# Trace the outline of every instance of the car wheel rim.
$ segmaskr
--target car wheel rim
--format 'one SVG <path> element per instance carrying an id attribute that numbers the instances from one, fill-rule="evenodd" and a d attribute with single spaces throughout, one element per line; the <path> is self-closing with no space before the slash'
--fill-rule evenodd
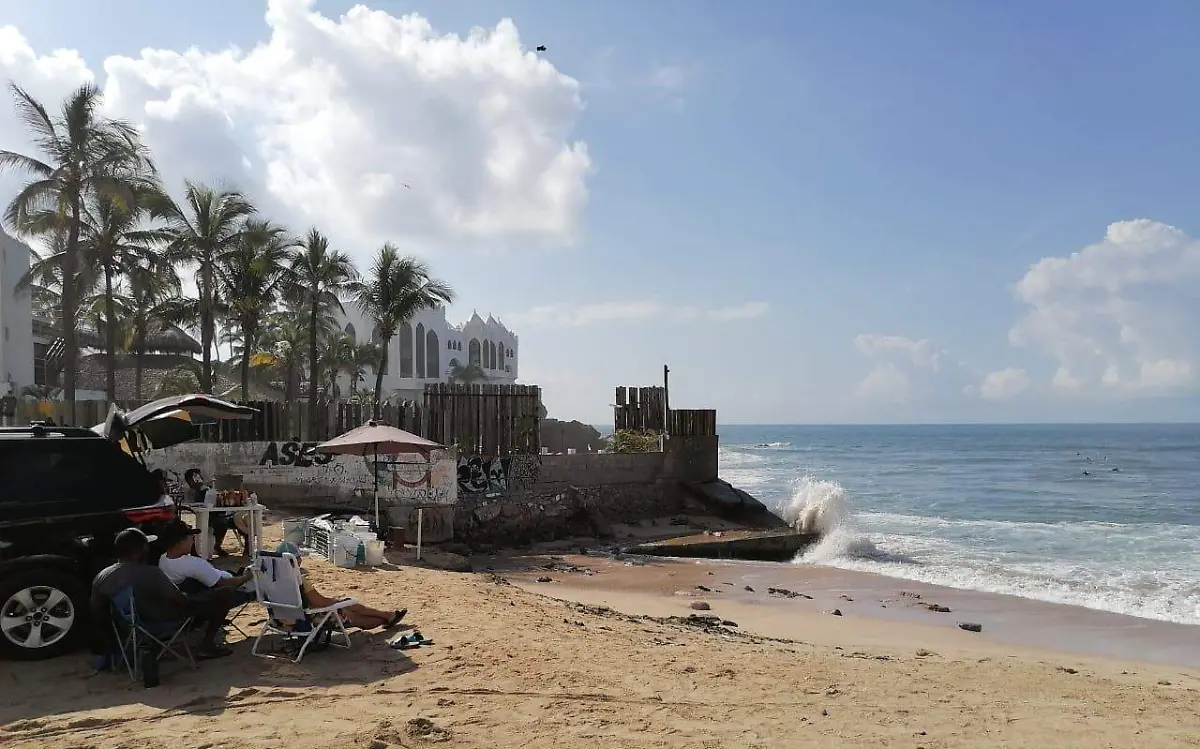
<path id="1" fill-rule="evenodd" d="M 0 631 L 6 640 L 22 648 L 35 649 L 51 646 L 66 636 L 74 623 L 75 616 L 74 605 L 66 594 L 56 588 L 45 586 L 33 586 L 18 591 L 11 595 L 0 609 Z"/>

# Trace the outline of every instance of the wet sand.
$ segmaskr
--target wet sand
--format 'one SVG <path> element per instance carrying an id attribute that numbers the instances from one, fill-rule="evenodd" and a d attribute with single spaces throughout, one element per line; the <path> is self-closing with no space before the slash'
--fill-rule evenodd
<path id="1" fill-rule="evenodd" d="M 622 559 L 592 556 L 572 556 L 555 558 L 595 573 L 518 572 L 527 566 L 545 567 L 548 558 L 490 561 L 517 572 L 512 579 L 533 592 L 571 601 L 638 609 L 635 613 L 687 614 L 693 601 L 707 601 L 714 613 L 734 619 L 746 630 L 774 637 L 802 637 L 814 629 L 812 615 L 825 614 L 835 620 L 821 625 L 836 626 L 836 620 L 857 619 L 875 623 L 886 636 L 897 625 L 934 628 L 929 636 L 952 643 L 978 641 L 1086 656 L 1094 656 L 1200 669 L 1200 626 L 1160 621 L 1006 595 L 960 590 L 873 574 L 809 565 L 629 557 Z M 969 633 L 958 629 L 961 622 L 982 624 L 982 633 Z M 772 586 L 803 594 L 795 597 L 767 593 Z M 541 576 L 551 576 L 553 583 L 534 583 Z M 934 605 L 950 609 L 947 613 L 930 609 Z M 825 613 L 840 610 L 840 618 Z"/>

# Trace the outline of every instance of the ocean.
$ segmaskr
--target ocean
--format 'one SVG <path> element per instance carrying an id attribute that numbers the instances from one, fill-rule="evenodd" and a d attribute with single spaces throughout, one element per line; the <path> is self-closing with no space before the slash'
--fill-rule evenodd
<path id="1" fill-rule="evenodd" d="M 1174 622 L 1200 624 L 1200 425 L 744 426 L 721 426 L 720 476 L 747 491 L 790 520 L 817 526 L 826 537 L 794 563 L 825 565 L 970 590 L 995 592 Z"/>

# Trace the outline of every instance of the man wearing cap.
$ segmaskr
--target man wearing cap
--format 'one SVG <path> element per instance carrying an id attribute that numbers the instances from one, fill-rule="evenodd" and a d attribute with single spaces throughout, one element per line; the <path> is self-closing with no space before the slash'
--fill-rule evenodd
<path id="1" fill-rule="evenodd" d="M 227 649 L 217 647 L 215 641 L 225 617 L 205 602 L 191 599 L 183 594 L 159 568 L 147 563 L 149 544 L 153 538 L 136 528 L 129 528 L 117 533 L 114 546 L 118 561 L 98 573 L 93 582 L 90 606 L 94 622 L 106 622 L 111 602 L 120 591 L 131 587 L 140 617 L 148 621 L 173 621 L 192 616 L 207 623 L 202 642 L 197 650 L 198 657 L 214 657 L 230 654 Z M 96 628 L 101 637 L 108 636 L 108 627 L 101 626 Z"/>
<path id="2" fill-rule="evenodd" d="M 254 593 L 245 591 L 244 587 L 252 578 L 252 573 L 248 570 L 239 575 L 234 575 L 213 565 L 207 560 L 193 554 L 195 536 L 200 532 L 181 520 L 176 520 L 167 524 L 160 534 L 166 549 L 158 563 L 159 567 L 169 580 L 192 599 L 213 599 L 223 604 L 227 602 L 230 608 L 255 599 Z"/>

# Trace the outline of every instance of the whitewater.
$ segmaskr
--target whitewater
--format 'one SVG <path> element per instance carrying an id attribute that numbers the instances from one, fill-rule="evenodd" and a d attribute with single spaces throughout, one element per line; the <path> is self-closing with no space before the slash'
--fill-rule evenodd
<path id="1" fill-rule="evenodd" d="M 1000 593 L 1182 623 L 1200 625 L 1200 428 L 1190 426 L 856 427 L 722 427 L 721 477 L 762 499 L 798 528 L 822 533 L 822 540 L 793 563 L 832 566 L 964 589 Z"/>

